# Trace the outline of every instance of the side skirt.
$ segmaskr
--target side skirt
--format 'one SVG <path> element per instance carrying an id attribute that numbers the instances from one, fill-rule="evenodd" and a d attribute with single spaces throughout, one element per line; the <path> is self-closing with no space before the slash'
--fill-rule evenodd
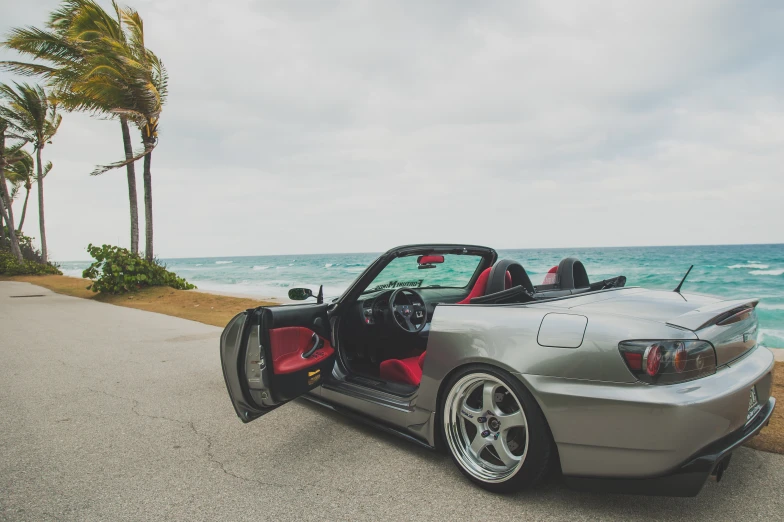
<path id="1" fill-rule="evenodd" d="M 336 412 L 353 420 L 376 428 L 387 433 L 394 435 L 409 441 L 419 446 L 432 450 L 436 449 L 424 441 L 410 434 L 388 425 L 374 420 L 345 407 L 336 404 L 319 397 L 312 394 L 307 394 L 300 397 Z"/>

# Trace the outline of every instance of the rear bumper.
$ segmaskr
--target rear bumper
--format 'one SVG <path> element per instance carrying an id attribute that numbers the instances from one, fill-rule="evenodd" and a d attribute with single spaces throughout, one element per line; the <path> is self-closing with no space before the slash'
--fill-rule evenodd
<path id="1" fill-rule="evenodd" d="M 564 481 L 570 488 L 595 492 L 688 497 L 697 495 L 712 474 L 719 479 L 729 461 L 732 451 L 753 437 L 768 424 L 776 403 L 775 398 L 771 397 L 752 421 L 743 428 L 710 444 L 698 452 L 672 472 L 659 476 L 647 478 L 620 478 L 564 476 Z"/>
<path id="2" fill-rule="evenodd" d="M 546 417 L 558 449 L 563 474 L 568 476 L 616 478 L 620 477 L 639 478 L 657 477 L 672 472 L 710 444 L 739 432 L 746 427 L 750 390 L 755 387 L 760 405 L 765 405 L 770 397 L 772 384 L 773 356 L 769 350 L 759 347 L 741 359 L 720 369 L 712 376 L 677 384 L 662 386 L 585 381 L 529 375 L 520 376 L 536 398 Z"/>

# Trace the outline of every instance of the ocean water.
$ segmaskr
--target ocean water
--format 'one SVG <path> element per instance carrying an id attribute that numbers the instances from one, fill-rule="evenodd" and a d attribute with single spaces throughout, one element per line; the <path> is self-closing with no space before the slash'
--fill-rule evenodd
<path id="1" fill-rule="evenodd" d="M 567 256 L 576 256 L 585 264 L 590 280 L 595 281 L 622 274 L 628 277 L 627 286 L 641 286 L 654 289 L 674 289 L 691 264 L 695 265 L 683 288 L 684 292 L 709 294 L 731 298 L 757 297 L 761 299 L 758 309 L 761 343 L 769 347 L 784 348 L 784 244 L 770 245 L 645 247 L 499 250 L 499 257 L 518 260 L 526 269 L 535 285 L 541 283 L 547 270 Z M 325 296 L 337 296 L 377 257 L 377 253 L 360 254 L 330 254 L 163 259 L 168 268 L 195 284 L 202 290 L 249 296 L 285 298 L 289 288 L 304 286 L 315 289 L 324 284 Z M 78 277 L 89 262 L 61 262 L 63 272 Z"/>

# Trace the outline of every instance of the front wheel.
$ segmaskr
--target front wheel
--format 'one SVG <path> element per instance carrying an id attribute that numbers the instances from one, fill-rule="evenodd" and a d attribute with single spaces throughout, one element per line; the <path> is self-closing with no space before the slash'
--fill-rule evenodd
<path id="1" fill-rule="evenodd" d="M 537 403 L 523 385 L 507 373 L 491 367 L 476 365 L 458 372 L 448 381 L 441 411 L 443 438 L 454 461 L 463 474 L 475 483 L 488 490 L 501 493 L 517 491 L 534 486 L 542 479 L 548 467 L 552 450 L 552 443 L 547 423 Z"/>

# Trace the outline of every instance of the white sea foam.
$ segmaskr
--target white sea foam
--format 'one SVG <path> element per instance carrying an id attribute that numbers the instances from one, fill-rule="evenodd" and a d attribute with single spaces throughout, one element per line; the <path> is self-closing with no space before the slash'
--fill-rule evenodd
<path id="1" fill-rule="evenodd" d="M 763 270 L 769 268 L 769 265 L 749 262 L 748 264 L 738 264 L 729 266 L 726 268 L 733 269 L 750 269 Z"/>
<path id="2" fill-rule="evenodd" d="M 270 268 L 270 266 L 255 266 L 254 265 L 253 270 L 266 270 Z"/>
<path id="3" fill-rule="evenodd" d="M 233 261 L 216 261 L 215 264 L 229 264 L 233 263 Z"/>
<path id="4" fill-rule="evenodd" d="M 325 268 L 329 268 L 333 267 L 340 266 L 340 263 L 326 263 L 325 266 Z"/>
<path id="5" fill-rule="evenodd" d="M 784 348 L 784 331 L 773 329 L 760 329 L 758 338 L 761 345 L 774 348 Z"/>
<path id="6" fill-rule="evenodd" d="M 762 302 L 756 307 L 760 309 L 771 310 L 784 310 L 784 304 L 775 304 Z"/>
<path id="7" fill-rule="evenodd" d="M 82 276 L 83 270 L 79 269 L 66 269 L 60 268 L 61 272 L 66 276 L 78 278 L 82 278 Z"/>
<path id="8" fill-rule="evenodd" d="M 784 274 L 784 269 L 775 269 L 771 270 L 754 270 L 750 272 L 749 273 L 753 275 L 768 275 L 779 276 L 783 274 Z"/>
<path id="9" fill-rule="evenodd" d="M 199 263 L 194 266 L 203 266 L 203 264 L 201 263 Z"/>

